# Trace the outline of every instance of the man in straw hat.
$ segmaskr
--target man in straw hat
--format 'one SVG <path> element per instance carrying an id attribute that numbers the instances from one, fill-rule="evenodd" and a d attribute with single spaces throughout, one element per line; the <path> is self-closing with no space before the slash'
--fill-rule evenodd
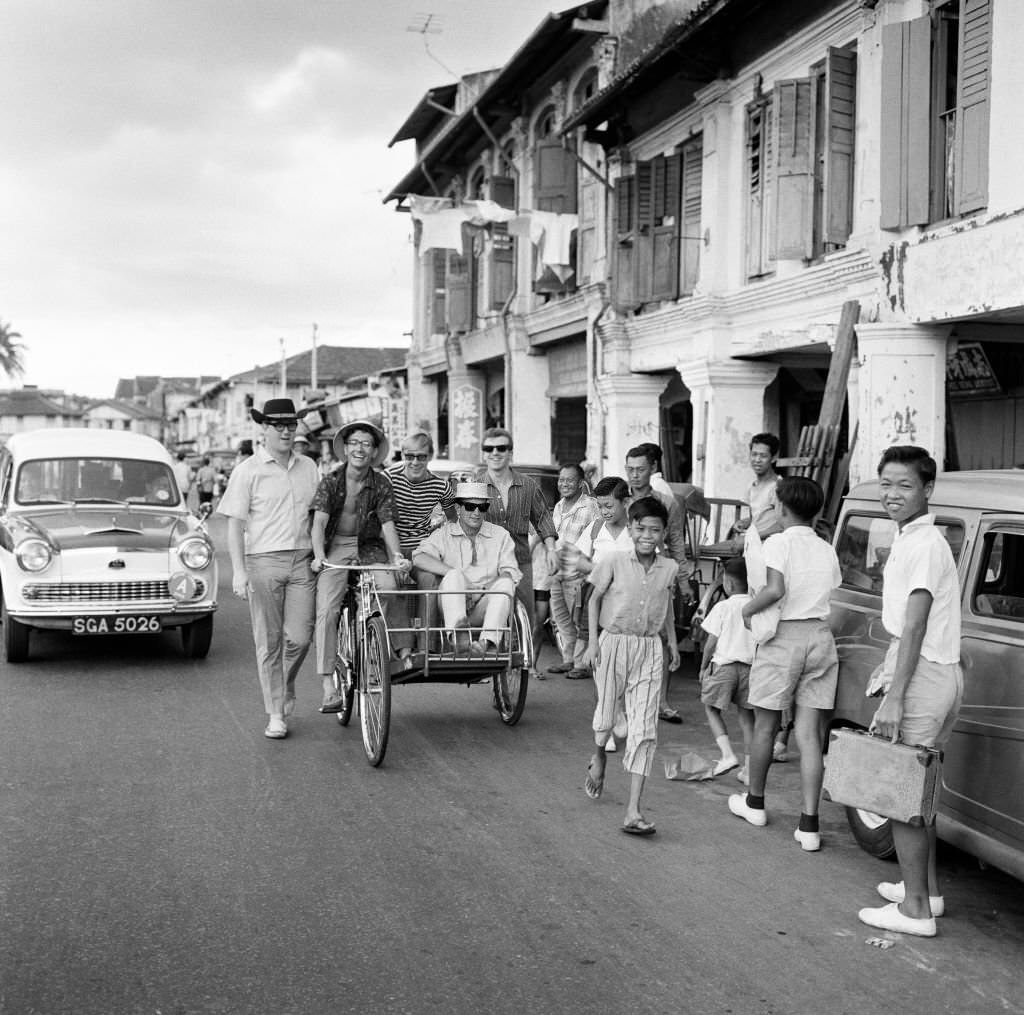
<path id="1" fill-rule="evenodd" d="M 317 469 L 310 459 L 295 452 L 293 445 L 299 417 L 291 398 L 268 399 L 262 410 L 251 409 L 252 418 L 263 428 L 263 444 L 235 466 L 218 509 L 228 520 L 228 545 L 232 567 L 233 594 L 249 603 L 260 684 L 269 721 L 264 734 L 273 740 L 287 737 L 287 719 L 295 704 L 295 680 L 312 638 L 314 603 L 314 578 L 310 568 L 312 549 L 309 515 L 318 480 Z"/>
<path id="2" fill-rule="evenodd" d="M 446 628 L 455 630 L 456 650 L 483 656 L 496 649 L 501 642 L 501 631 L 507 624 L 512 598 L 522 574 L 517 564 L 513 540 L 505 529 L 484 520 L 490 505 L 487 483 L 464 482 L 458 484 L 455 491 L 457 520 L 443 524 L 421 542 L 412 559 L 416 567 L 440 577 L 440 602 Z M 472 640 L 468 627 L 482 625 L 479 639 Z"/>
<path id="3" fill-rule="evenodd" d="M 392 483 L 378 468 L 388 461 L 389 444 L 385 433 L 371 421 L 359 420 L 345 424 L 334 437 L 333 450 L 342 465 L 321 480 L 313 502 L 312 542 L 314 555 L 312 569 L 320 574 L 317 581 L 315 634 L 317 667 L 323 683 L 322 713 L 340 712 L 344 703 L 343 695 L 335 689 L 332 676 L 335 667 L 338 624 L 348 581 L 348 571 L 323 568 L 324 563 L 393 563 L 408 573 L 412 563 L 402 554 L 394 520 Z M 411 652 L 411 633 L 393 630 L 391 640 L 399 659 L 408 659 Z M 375 577 L 378 590 L 393 591 L 398 586 L 393 572 L 378 572 Z M 387 620 L 397 608 L 397 596 L 381 597 Z"/>

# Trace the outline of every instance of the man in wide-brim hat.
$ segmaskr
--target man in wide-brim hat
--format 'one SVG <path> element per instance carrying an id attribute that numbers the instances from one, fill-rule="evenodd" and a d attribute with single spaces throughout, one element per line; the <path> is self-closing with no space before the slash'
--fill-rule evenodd
<path id="1" fill-rule="evenodd" d="M 314 611 L 314 577 L 310 568 L 312 545 L 309 516 L 318 481 L 317 468 L 310 458 L 295 452 L 294 439 L 300 414 L 290 398 L 277 398 L 266 401 L 262 410 L 251 409 L 252 418 L 262 427 L 264 442 L 234 468 L 218 510 L 228 518 L 228 544 L 232 566 L 233 593 L 249 602 L 260 683 L 269 720 L 264 734 L 273 740 L 287 737 L 287 719 L 294 707 L 296 677 L 308 650 L 312 635 Z"/>
<path id="2" fill-rule="evenodd" d="M 463 482 L 455 487 L 457 521 L 444 523 L 421 542 L 413 557 L 415 566 L 441 577 L 440 601 L 446 629 L 454 630 L 456 650 L 485 656 L 500 646 L 503 630 L 507 625 L 513 597 L 522 573 L 516 561 L 515 547 L 511 536 L 505 529 L 484 520 L 491 503 L 487 483 Z M 479 639 L 472 639 L 469 628 L 480 625 Z"/>
<path id="3" fill-rule="evenodd" d="M 324 563 L 392 563 L 407 573 L 412 563 L 403 556 L 394 520 L 394 507 L 391 481 L 377 468 L 387 460 L 389 446 L 386 435 L 375 423 L 358 419 L 342 426 L 333 439 L 334 453 L 343 464 L 321 480 L 313 502 L 312 542 L 314 555 L 313 569 L 317 574 L 315 637 L 317 666 L 323 685 L 322 712 L 339 712 L 344 705 L 344 696 L 334 683 L 338 624 L 349 572 L 325 567 Z M 375 576 L 386 618 L 390 620 L 397 609 L 397 596 L 386 594 L 398 588 L 394 573 L 378 572 Z M 412 640 L 409 632 L 393 631 L 391 641 L 400 659 L 409 658 Z"/>

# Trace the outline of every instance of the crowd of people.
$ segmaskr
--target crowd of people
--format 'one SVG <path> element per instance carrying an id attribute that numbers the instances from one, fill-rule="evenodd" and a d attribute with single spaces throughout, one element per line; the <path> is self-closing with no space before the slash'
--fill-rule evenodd
<path id="1" fill-rule="evenodd" d="M 269 739 L 285 739 L 294 705 L 296 677 L 311 644 L 323 685 L 322 712 L 338 712 L 344 703 L 332 679 L 338 621 L 348 573 L 338 565 L 377 562 L 393 568 L 377 575 L 377 587 L 395 593 L 406 583 L 434 592 L 451 652 L 482 657 L 499 649 L 516 596 L 532 621 L 549 602 L 561 655 L 547 673 L 592 679 L 597 698 L 592 721 L 594 749 L 586 766 L 584 791 L 593 800 L 604 792 L 608 752 L 620 750 L 630 786 L 621 830 L 647 837 L 657 831 L 642 810 L 642 793 L 656 756 L 658 723 L 683 721 L 668 700 L 669 676 L 680 664 L 674 607 L 690 600 L 693 569 L 684 512 L 659 473 L 660 449 L 645 443 L 627 452 L 622 476 L 606 476 L 588 488 L 582 467 L 568 464 L 559 471 L 557 504 L 550 510 L 536 481 L 513 468 L 513 436 L 503 428 L 487 429 L 482 442 L 483 463 L 470 480 L 457 483 L 429 472 L 434 442 L 427 431 L 409 433 L 392 465 L 387 435 L 365 419 L 341 426 L 332 443 L 337 466 L 325 475 L 294 447 L 299 415 L 290 399 L 272 399 L 251 414 L 264 433 L 252 456 L 236 465 L 218 508 L 227 518 L 233 592 L 249 604 Z M 750 441 L 750 512 L 715 550 L 722 558 L 722 599 L 701 621 L 706 637 L 700 665 L 701 700 L 720 756 L 712 774 L 732 773 L 748 788 L 727 798 L 730 812 L 754 828 L 769 823 L 766 793 L 772 761 L 783 760 L 790 726 L 799 748 L 802 806 L 793 839 L 807 853 L 822 848 L 818 814 L 823 776 L 822 741 L 837 689 L 838 657 L 828 623 L 830 596 L 842 579 L 835 551 L 813 528 L 825 501 L 821 486 L 804 477 L 780 478 L 774 468 L 780 441 L 772 434 L 757 434 Z M 882 620 L 894 643 L 877 678 L 884 695 L 874 722 L 879 735 L 939 749 L 948 737 L 962 692 L 955 565 L 927 507 L 936 464 L 920 447 L 893 447 L 879 465 L 881 503 L 899 529 L 885 568 Z M 871 926 L 931 937 L 943 908 L 934 870 L 934 828 L 895 824 L 894 835 L 904 880 L 877 887 L 888 905 L 859 912 L 860 919 Z M 415 641 L 404 595 L 381 596 L 398 667 L 412 667 L 428 644 Z M 735 706 L 743 742 L 741 762 L 725 724 L 729 706 Z"/>

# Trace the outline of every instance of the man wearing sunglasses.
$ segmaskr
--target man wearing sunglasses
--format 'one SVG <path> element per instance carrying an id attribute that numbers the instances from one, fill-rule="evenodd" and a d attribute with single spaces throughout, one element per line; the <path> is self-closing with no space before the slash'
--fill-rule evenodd
<path id="1" fill-rule="evenodd" d="M 457 521 L 444 523 L 421 542 L 412 560 L 415 566 L 440 578 L 440 598 L 445 627 L 454 632 L 456 652 L 477 655 L 485 655 L 500 647 L 503 628 L 507 626 L 512 597 L 523 574 L 517 565 L 514 543 L 507 530 L 484 520 L 491 505 L 487 484 L 473 482 L 457 484 Z M 474 640 L 468 628 L 481 627 L 479 638 Z"/>
<path id="2" fill-rule="evenodd" d="M 516 560 L 523 577 L 518 585 L 518 593 L 528 613 L 532 627 L 534 623 L 534 597 L 531 549 L 529 543 L 529 526 L 531 522 L 544 544 L 549 572 L 555 575 L 559 567 L 556 545 L 557 535 L 551 512 L 537 483 L 511 467 L 512 453 L 512 437 L 508 430 L 501 428 L 489 428 L 484 433 L 482 442 L 483 468 L 476 473 L 475 480 L 486 484 L 490 501 L 488 520 L 508 531 L 514 543 Z"/>
<path id="3" fill-rule="evenodd" d="M 249 603 L 260 685 L 268 718 L 265 736 L 280 740 L 288 735 L 286 720 L 294 706 L 296 677 L 307 653 L 313 632 L 315 584 L 310 565 L 312 558 L 310 512 L 318 481 L 317 468 L 310 458 L 296 453 L 293 445 L 299 417 L 291 398 L 268 399 L 262 411 L 251 409 L 252 419 L 262 427 L 263 443 L 234 467 L 218 511 L 228 518 L 228 546 L 232 567 L 232 585 L 235 595 Z"/>

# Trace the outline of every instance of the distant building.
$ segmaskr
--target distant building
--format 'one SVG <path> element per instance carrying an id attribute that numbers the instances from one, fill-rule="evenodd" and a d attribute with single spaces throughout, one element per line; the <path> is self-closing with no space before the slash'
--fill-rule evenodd
<path id="1" fill-rule="evenodd" d="M 5 442 L 11 435 L 43 428 L 80 426 L 82 418 L 80 401 L 73 396 L 69 397 L 60 391 L 44 391 L 27 385 L 22 389 L 0 390 L 0 443 Z"/>
<path id="2" fill-rule="evenodd" d="M 159 415 L 162 421 L 161 431 L 156 436 L 169 447 L 178 444 L 177 430 L 179 411 L 197 397 L 206 389 L 221 379 L 215 375 L 201 375 L 186 377 L 162 377 L 154 375 L 138 375 L 131 378 L 119 378 L 114 394 L 114 401 L 133 403 Z"/>
<path id="3" fill-rule="evenodd" d="M 82 425 L 91 429 L 108 429 L 126 431 L 146 435 L 158 440 L 164 440 L 164 419 L 162 414 L 139 404 L 121 399 L 97 400 L 88 405 L 82 414 Z"/>

